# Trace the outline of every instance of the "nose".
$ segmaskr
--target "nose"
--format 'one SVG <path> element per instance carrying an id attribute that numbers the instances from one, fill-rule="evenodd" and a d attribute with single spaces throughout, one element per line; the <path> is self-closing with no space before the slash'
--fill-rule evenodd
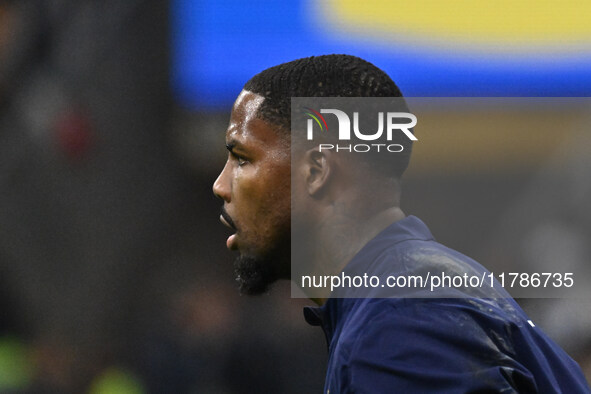
<path id="1" fill-rule="evenodd" d="M 222 199 L 226 202 L 230 202 L 230 187 L 228 175 L 228 163 L 227 161 L 223 169 L 216 180 L 213 185 L 213 192 L 216 197 Z"/>

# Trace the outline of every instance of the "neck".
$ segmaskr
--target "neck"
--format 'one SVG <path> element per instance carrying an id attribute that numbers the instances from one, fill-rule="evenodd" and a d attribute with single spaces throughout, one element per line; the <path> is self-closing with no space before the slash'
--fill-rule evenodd
<path id="1" fill-rule="evenodd" d="M 368 216 L 364 216 L 359 210 L 351 209 L 343 204 L 334 204 L 324 216 L 325 220 L 321 221 L 314 234 L 317 241 L 309 257 L 314 276 L 339 275 L 351 259 L 372 239 L 391 224 L 404 218 L 404 214 L 398 206 L 393 206 L 377 211 Z M 310 299 L 319 305 L 323 305 L 330 294 L 330 288 L 316 289 L 321 291 L 310 294 Z"/>

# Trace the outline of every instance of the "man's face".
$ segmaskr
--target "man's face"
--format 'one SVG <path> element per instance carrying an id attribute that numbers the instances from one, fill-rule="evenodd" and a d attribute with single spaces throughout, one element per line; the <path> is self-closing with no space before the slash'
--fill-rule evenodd
<path id="1" fill-rule="evenodd" d="M 226 164 L 213 186 L 214 194 L 224 201 L 220 220 L 235 231 L 227 240 L 227 247 L 240 253 L 235 265 L 235 270 L 243 292 L 253 294 L 266 291 L 268 285 L 277 279 L 288 276 L 289 270 L 290 208 L 290 153 L 289 138 L 277 127 L 256 116 L 264 98 L 248 91 L 242 91 L 233 107 L 229 126 L 226 132 L 226 144 L 229 151 Z"/>

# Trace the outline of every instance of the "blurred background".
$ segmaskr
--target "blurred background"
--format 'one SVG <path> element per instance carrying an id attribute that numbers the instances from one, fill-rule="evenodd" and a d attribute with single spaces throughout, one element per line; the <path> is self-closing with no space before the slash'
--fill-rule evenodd
<path id="1" fill-rule="evenodd" d="M 288 283 L 279 283 L 269 295 L 255 298 L 240 297 L 231 275 L 233 255 L 225 249 L 226 230 L 218 222 L 220 204 L 210 189 L 226 158 L 223 138 L 233 100 L 250 77 L 265 68 L 300 57 L 331 53 L 358 54 L 387 71 L 407 96 L 588 97 L 591 93 L 591 3 L 576 1 L 417 1 L 403 5 L 387 1 L 160 0 L 95 1 L 91 0 L 0 0 L 0 393 L 288 393 L 319 392 L 323 386 L 326 357 L 323 333 L 302 321 L 303 300 L 291 299 Z M 519 262 L 535 270 L 566 271 L 589 266 L 591 226 L 591 138 L 588 106 L 578 105 L 554 112 L 543 106 L 524 111 L 500 110 L 524 127 L 518 136 L 506 133 L 486 107 L 475 105 L 425 116 L 424 131 L 404 183 L 403 210 L 422 218 L 440 241 L 482 262 L 511 267 Z M 578 299 L 521 299 L 533 319 L 591 373 L 591 296 Z M 564 127 L 543 128 L 551 119 Z"/>

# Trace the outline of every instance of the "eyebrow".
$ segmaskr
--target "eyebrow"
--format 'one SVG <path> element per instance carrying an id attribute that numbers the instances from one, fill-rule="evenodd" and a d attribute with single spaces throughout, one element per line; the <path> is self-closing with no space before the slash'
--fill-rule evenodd
<path id="1" fill-rule="evenodd" d="M 239 143 L 241 142 L 234 139 L 233 139 L 229 141 L 225 144 L 225 145 L 228 151 L 232 152 L 233 153 L 234 148 L 243 148 L 243 144 Z"/>

